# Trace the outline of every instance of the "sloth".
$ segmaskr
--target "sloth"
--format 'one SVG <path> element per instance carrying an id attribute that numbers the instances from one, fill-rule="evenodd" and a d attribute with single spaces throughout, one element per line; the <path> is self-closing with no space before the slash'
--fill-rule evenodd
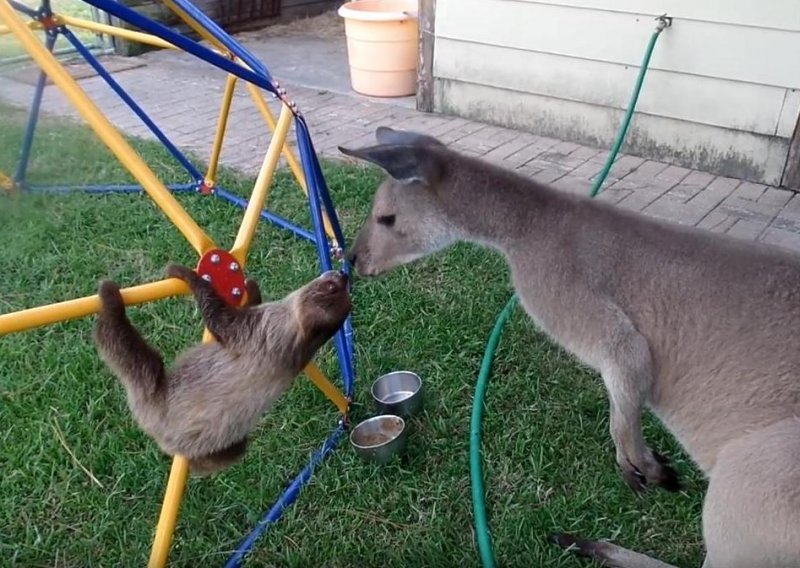
<path id="1" fill-rule="evenodd" d="M 194 345 L 178 355 L 172 367 L 167 371 L 160 353 L 146 341 L 128 319 L 119 286 L 111 280 L 102 280 L 98 290 L 101 306 L 93 333 L 93 339 L 101 359 L 124 387 L 129 408 L 136 423 L 166 454 L 186 456 L 193 474 L 204 476 L 224 470 L 241 460 L 245 453 L 250 433 L 273 402 L 285 392 L 319 349 L 339 330 L 352 308 L 346 274 L 336 271 L 328 271 L 280 300 L 263 303 L 257 282 L 246 280 L 247 301 L 241 308 L 232 308 L 214 291 L 211 285 L 189 268 L 172 264 L 167 267 L 166 276 L 183 280 L 195 297 L 205 325 L 216 341 Z"/>

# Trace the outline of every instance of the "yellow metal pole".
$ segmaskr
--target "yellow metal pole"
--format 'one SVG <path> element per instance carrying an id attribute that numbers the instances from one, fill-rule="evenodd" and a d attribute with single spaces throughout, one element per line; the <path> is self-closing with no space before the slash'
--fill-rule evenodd
<path id="1" fill-rule="evenodd" d="M 105 34 L 119 37 L 143 44 L 161 48 L 172 49 L 177 49 L 174 45 L 154 35 L 91 21 L 86 20 L 65 15 L 58 15 L 57 19 L 62 22 L 71 26 L 85 29 Z"/>
<path id="2" fill-rule="evenodd" d="M 276 124 L 268 108 L 262 110 L 262 114 L 273 119 L 270 127 L 273 131 L 273 136 L 245 213 L 243 221 L 231 252 L 243 266 L 246 255 L 253 237 L 260 213 L 264 206 L 274 171 L 277 165 L 279 153 L 289 148 L 285 143 L 292 115 L 288 106 L 283 104 Z M 348 408 L 348 402 L 338 389 L 329 381 L 313 362 L 308 364 L 304 371 L 314 385 L 322 391 L 337 407 L 342 413 L 346 413 Z M 254 100 L 262 102 L 266 108 L 265 103 L 256 89 Z M 298 171 L 302 177 L 302 170 Z M 298 183 L 304 178 L 300 177 Z"/>
<path id="3" fill-rule="evenodd" d="M 182 500 L 190 471 L 188 460 L 183 456 L 174 456 L 165 492 L 148 563 L 148 568 L 163 568 L 166 564 L 168 558 Z M 202 342 L 207 343 L 214 341 L 213 336 L 206 327 L 203 333 Z"/>
<path id="4" fill-rule="evenodd" d="M 163 568 L 166 564 L 169 553 L 181 503 L 189 473 L 189 467 L 188 460 L 182 456 L 174 456 L 159 518 L 148 564 L 148 568 Z"/>
<path id="5" fill-rule="evenodd" d="M 37 21 L 31 21 L 29 22 L 25 22 L 25 24 L 29 28 L 33 30 L 37 30 L 42 29 L 41 23 Z M 10 29 L 6 26 L 0 26 L 0 35 L 6 35 L 12 33 Z"/>
<path id="6" fill-rule="evenodd" d="M 0 188 L 9 192 L 13 191 L 15 187 L 14 181 L 11 177 L 0 171 Z"/>
<path id="7" fill-rule="evenodd" d="M 305 367 L 304 372 L 316 387 L 326 395 L 343 414 L 348 411 L 348 402 L 342 393 L 329 381 L 318 367 L 312 362 Z"/>
<path id="8" fill-rule="evenodd" d="M 170 0 L 164 0 L 165 4 L 200 36 L 221 51 L 227 51 L 222 44 L 192 18 Z M 276 122 L 259 89 L 251 83 L 246 84 L 257 107 L 270 128 L 274 133 L 276 126 Z M 307 197 L 307 187 L 302 168 L 288 145 L 285 146 L 284 156 L 302 191 Z M 328 237 L 335 242 L 335 236 L 327 214 L 323 211 L 323 224 Z M 248 68 L 244 62 L 238 62 Z"/>
<path id="9" fill-rule="evenodd" d="M 171 221 L 175 224 L 195 249 L 201 254 L 215 246 L 211 240 L 188 214 L 142 159 L 130 146 L 74 80 L 47 49 L 36 38 L 7 2 L 0 0 L 0 16 L 39 66 L 61 90 L 94 131 L 137 180 Z"/>
<path id="10" fill-rule="evenodd" d="M 86 297 L 28 309 L 7 314 L 0 315 L 0 336 L 90 315 L 99 311 L 101 305 L 98 295 Z M 122 296 L 126 305 L 132 305 L 189 293 L 189 288 L 179 279 L 165 279 L 165 280 L 149 283 L 121 290 Z"/>
<path id="11" fill-rule="evenodd" d="M 276 125 L 276 121 L 261 92 L 255 85 L 247 82 L 247 88 L 257 108 L 270 129 L 274 132 Z M 283 148 L 283 155 L 295 177 L 303 192 L 307 195 L 307 187 L 303 171 L 296 156 L 294 154 L 288 144 Z"/>
<path id="12" fill-rule="evenodd" d="M 230 252 L 243 267 L 245 265 L 247 253 L 255 232 L 259 218 L 269 192 L 272 179 L 277 166 L 281 150 L 285 141 L 293 115 L 289 107 L 283 104 L 277 125 L 251 194 L 243 219 L 233 246 Z"/>
<path id="13" fill-rule="evenodd" d="M 227 78 L 218 120 L 214 143 L 213 145 L 206 178 L 209 183 L 213 184 L 216 179 L 218 169 L 218 165 L 227 126 L 228 118 L 237 81 L 237 77 L 230 73 Z"/>
<path id="14" fill-rule="evenodd" d="M 248 83 L 247 85 L 249 93 L 260 113 L 270 129 L 274 131 L 276 126 L 276 122 L 272 113 L 264 99 L 263 95 L 255 85 Z M 307 186 L 303 171 L 296 156 L 288 144 L 286 144 L 283 151 L 283 154 L 302 192 L 308 197 Z M 323 224 L 327 235 L 331 240 L 336 241 L 334 233 L 330 222 L 327 213 L 323 210 Z"/>
<path id="15" fill-rule="evenodd" d="M 226 52 L 226 48 L 192 18 L 170 0 L 164 0 L 165 4 L 200 36 L 218 49 Z M 277 125 L 275 120 L 259 89 L 251 83 L 247 83 L 248 89 L 257 107 L 270 128 L 274 132 Z M 283 150 L 284 156 L 302 191 L 307 197 L 307 187 L 305 177 L 297 159 L 287 144 Z M 328 237 L 335 241 L 335 236 L 327 214 L 323 211 L 323 223 Z M 250 68 L 243 62 L 239 62 L 244 66 Z"/>

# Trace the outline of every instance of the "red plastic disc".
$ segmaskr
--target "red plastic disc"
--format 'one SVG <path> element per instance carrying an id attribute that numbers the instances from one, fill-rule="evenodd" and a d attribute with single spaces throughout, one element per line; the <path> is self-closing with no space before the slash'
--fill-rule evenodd
<path id="1" fill-rule="evenodd" d="M 211 249 L 201 257 L 196 269 L 198 275 L 209 282 L 214 290 L 230 305 L 239 306 L 243 301 L 245 294 L 245 277 L 242 269 L 238 262 L 229 252 L 219 249 Z"/>

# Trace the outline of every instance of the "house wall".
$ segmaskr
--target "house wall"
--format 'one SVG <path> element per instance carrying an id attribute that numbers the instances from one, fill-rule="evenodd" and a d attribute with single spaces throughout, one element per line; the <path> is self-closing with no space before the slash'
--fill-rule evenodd
<path id="1" fill-rule="evenodd" d="M 436 0 L 434 52 L 434 110 L 602 147 L 611 145 L 629 101 L 643 55 L 656 23 L 654 17 L 666 12 L 675 22 L 658 39 L 624 151 L 717 173 L 778 185 L 786 164 L 790 141 L 800 114 L 800 0 L 657 0 Z"/>
<path id="2" fill-rule="evenodd" d="M 216 19 L 218 11 L 218 0 L 194 0 L 194 5 L 201 10 L 207 15 L 212 18 Z"/>

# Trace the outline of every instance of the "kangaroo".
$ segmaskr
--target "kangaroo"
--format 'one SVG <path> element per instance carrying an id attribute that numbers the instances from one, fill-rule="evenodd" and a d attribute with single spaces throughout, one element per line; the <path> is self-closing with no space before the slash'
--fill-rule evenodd
<path id="1" fill-rule="evenodd" d="M 193 474 L 207 475 L 224 470 L 242 459 L 246 450 L 249 434 L 272 403 L 283 394 L 321 346 L 340 328 L 352 308 L 346 276 L 338 272 L 327 272 L 279 301 L 263 303 L 257 282 L 246 280 L 247 302 L 241 309 L 229 307 L 208 283 L 186 266 L 169 265 L 166 276 L 186 281 L 195 297 L 205 325 L 217 341 L 194 346 L 179 355 L 170 371 L 165 370 L 161 354 L 147 343 L 128 319 L 119 286 L 109 279 L 100 283 L 99 292 L 102 306 L 96 322 L 93 337 L 101 358 L 118 378 L 126 391 L 128 405 L 137 424 L 166 454 L 186 456 Z"/>
<path id="2" fill-rule="evenodd" d="M 499 251 L 509 264 L 513 284 L 525 311 L 549 337 L 585 364 L 599 372 L 610 400 L 610 432 L 622 477 L 637 493 L 654 486 L 676 491 L 680 482 L 665 457 L 649 448 L 642 437 L 641 414 L 647 406 L 672 433 L 709 480 L 702 516 L 707 568 L 785 568 L 800 567 L 800 342 L 793 335 L 800 327 L 800 256 L 776 248 L 668 223 L 600 201 L 559 191 L 499 167 L 458 153 L 431 136 L 381 127 L 376 131 L 377 145 L 353 149 L 339 147 L 343 154 L 378 165 L 389 175 L 376 190 L 369 216 L 358 233 L 347 258 L 360 276 L 373 277 L 441 250 L 458 241 L 472 242 Z M 557 543 L 616 568 L 665 568 L 669 565 L 605 541 L 587 540 L 564 534 L 553 536 Z"/>

